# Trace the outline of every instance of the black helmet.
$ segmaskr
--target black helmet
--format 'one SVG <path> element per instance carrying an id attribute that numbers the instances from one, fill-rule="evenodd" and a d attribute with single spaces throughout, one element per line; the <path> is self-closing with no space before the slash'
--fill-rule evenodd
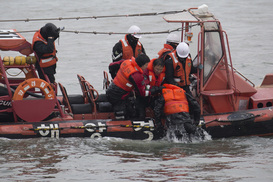
<path id="1" fill-rule="evenodd" d="M 42 36 L 46 39 L 49 37 L 54 37 L 54 39 L 57 39 L 59 36 L 60 28 L 58 28 L 52 23 L 47 23 L 46 25 L 41 28 L 41 32 Z"/>

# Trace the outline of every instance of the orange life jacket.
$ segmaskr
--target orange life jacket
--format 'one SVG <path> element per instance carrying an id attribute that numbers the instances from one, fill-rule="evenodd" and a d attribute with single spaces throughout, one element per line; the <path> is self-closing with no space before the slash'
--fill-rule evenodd
<path id="1" fill-rule="evenodd" d="M 185 91 L 181 88 L 177 86 L 170 84 L 164 84 L 162 85 L 166 88 L 162 89 L 162 93 L 165 101 L 164 109 L 164 113 L 167 115 L 183 112 L 189 112 L 189 108 L 187 99 L 185 93 Z"/>
<path id="2" fill-rule="evenodd" d="M 48 67 L 54 65 L 58 60 L 57 56 L 56 58 L 56 53 L 55 42 L 54 45 L 54 51 L 52 53 L 44 54 L 43 54 L 41 58 L 38 59 L 40 59 L 39 62 L 40 67 Z M 47 44 L 47 42 L 42 36 L 40 33 L 40 30 L 36 32 L 35 33 L 33 37 L 32 46 L 32 51 L 33 49 L 34 43 L 37 41 L 41 41 L 46 44 Z"/>
<path id="3" fill-rule="evenodd" d="M 164 80 L 165 78 L 165 66 L 162 72 L 156 77 L 153 69 L 153 62 L 157 59 L 152 59 L 149 63 L 147 68 L 149 72 L 148 74 L 149 78 L 150 85 L 151 87 L 154 86 L 160 86 Z"/>
<path id="4" fill-rule="evenodd" d="M 113 81 L 115 84 L 116 85 L 124 90 L 129 92 L 133 90 L 134 88 L 132 84 L 129 80 L 129 76 L 134 73 L 136 72 L 140 72 L 143 73 L 143 71 L 137 64 L 134 57 L 131 57 L 133 58 L 124 61 L 121 65 L 119 71 L 118 71 L 116 76 Z"/>
<path id="5" fill-rule="evenodd" d="M 176 54 L 176 51 L 174 51 L 168 55 L 172 56 L 171 57 L 173 62 L 174 74 L 174 79 L 178 84 L 180 87 L 188 85 L 190 85 L 190 81 L 189 78 L 191 71 L 192 64 L 190 56 L 187 57 L 185 64 L 185 71 L 181 62 L 180 63 Z"/>
<path id="6" fill-rule="evenodd" d="M 135 50 L 135 55 L 132 48 L 129 43 L 127 39 L 127 35 L 125 35 L 125 38 L 120 40 L 122 44 L 122 51 L 123 49 L 122 59 L 130 59 L 131 57 L 135 57 L 135 58 L 140 54 L 142 53 L 142 46 L 140 42 L 138 40 Z"/>
<path id="7" fill-rule="evenodd" d="M 160 56 L 157 58 L 162 58 L 164 53 L 168 52 L 172 52 L 174 49 L 171 45 L 167 44 L 164 44 L 164 47 L 158 52 L 158 56 Z"/>

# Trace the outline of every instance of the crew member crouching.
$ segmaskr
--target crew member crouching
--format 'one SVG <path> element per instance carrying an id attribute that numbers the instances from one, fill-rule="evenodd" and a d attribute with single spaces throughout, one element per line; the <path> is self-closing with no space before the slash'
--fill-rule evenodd
<path id="1" fill-rule="evenodd" d="M 147 67 L 150 60 L 148 56 L 144 54 L 140 54 L 136 59 L 133 57 L 124 61 L 121 65 L 119 70 L 115 78 L 106 91 L 107 97 L 109 101 L 113 106 L 117 119 L 126 119 L 134 117 L 135 110 L 132 106 L 132 104 L 129 97 L 133 90 L 135 91 L 137 96 L 144 97 L 149 95 L 149 91 L 146 90 L 146 86 L 145 81 L 143 76 L 143 72 Z M 145 117 L 145 113 L 139 113 L 140 117 Z M 138 106 L 135 107 L 138 108 Z"/>

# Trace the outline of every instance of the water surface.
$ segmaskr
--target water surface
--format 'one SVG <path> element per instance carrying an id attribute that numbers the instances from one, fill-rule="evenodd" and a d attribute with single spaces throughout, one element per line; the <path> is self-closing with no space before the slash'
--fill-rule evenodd
<path id="1" fill-rule="evenodd" d="M 228 139 L 208 140 L 202 142 L 186 143 L 168 142 L 164 140 L 147 142 L 127 140 L 114 138 L 104 138 L 100 140 L 92 140 L 88 138 L 75 138 L 55 139 L 47 138 L 18 140 L 0 139 L 0 181 L 91 181 L 170 181 L 247 182 L 268 182 L 273 181 L 273 172 L 272 168 L 273 158 L 273 137 L 241 137 Z M 223 28 L 228 34 L 234 67 L 257 85 L 261 83 L 265 74 L 272 73 L 273 41 L 273 26 L 271 22 L 273 1 L 269 0 L 256 1 L 252 0 L 230 1 L 221 0 L 217 1 L 210 0 L 204 1 L 167 1 L 159 0 L 155 1 L 95 0 L 90 1 L 80 0 L 76 1 L 68 0 L 53 1 L 35 0 L 10 0 L 1 2 L 1 19 L 11 19 L 76 17 L 161 12 L 186 9 L 192 7 L 197 7 L 205 3 L 221 22 Z M 103 35 L 67 33 L 63 32 L 57 45 L 59 59 L 56 79 L 66 87 L 69 94 L 81 92 L 76 75 L 78 73 L 84 76 L 98 91 L 102 92 L 102 73 L 111 61 L 111 53 L 113 45 L 124 35 Z M 115 32 L 126 32 L 131 25 L 136 24 L 145 32 L 172 30 L 181 26 L 179 25 L 166 23 L 161 16 L 153 16 L 149 17 L 139 17 L 75 20 L 51 21 L 60 27 L 65 27 L 65 30 Z M 149 57 L 153 58 L 162 47 L 167 36 L 166 34 L 158 34 L 154 35 L 144 35 L 141 40 Z M 0 23 L 2 29 L 16 29 L 20 31 L 37 30 L 49 21 L 32 21 L 28 22 L 10 22 Z M 33 33 L 22 33 L 28 41 L 32 41 Z M 13 52 L 1 52 L 1 56 L 8 55 L 15 56 Z"/>

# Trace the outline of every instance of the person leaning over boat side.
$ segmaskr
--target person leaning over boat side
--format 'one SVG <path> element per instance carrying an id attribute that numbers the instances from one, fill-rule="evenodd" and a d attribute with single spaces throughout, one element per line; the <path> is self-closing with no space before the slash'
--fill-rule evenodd
<path id="1" fill-rule="evenodd" d="M 57 28 L 54 24 L 50 23 L 48 23 L 44 26 L 34 34 L 32 44 L 32 48 L 38 58 L 38 61 L 37 61 L 35 66 L 41 79 L 46 80 L 42 72 L 42 69 L 44 72 L 48 77 L 51 83 L 55 83 L 55 78 L 54 74 L 56 73 L 56 63 L 58 59 L 56 55 L 57 52 L 54 41 L 59 37 L 60 28 Z"/>
<path id="2" fill-rule="evenodd" d="M 133 90 L 135 91 L 138 96 L 143 97 L 148 96 L 149 93 L 147 92 L 144 78 L 143 74 L 143 70 L 145 70 L 150 60 L 146 54 L 140 54 L 136 59 L 133 57 L 124 61 L 121 65 L 115 78 L 106 91 L 106 94 L 109 101 L 113 106 L 115 114 L 117 119 L 121 119 L 123 118 L 127 119 L 130 117 L 134 117 L 129 97 Z"/>
<path id="3" fill-rule="evenodd" d="M 176 50 L 168 54 L 168 57 L 165 63 L 166 72 L 165 73 L 165 81 L 166 83 L 171 84 L 178 86 L 182 88 L 186 91 L 186 94 L 189 101 L 190 99 L 190 112 L 196 123 L 197 124 L 199 124 L 200 118 L 200 106 L 199 104 L 192 95 L 192 94 L 189 87 L 191 83 L 190 80 L 190 75 L 197 72 L 197 70 L 193 65 L 192 60 L 190 54 L 190 50 L 188 44 L 184 42 L 181 42 L 176 48 Z"/>
<path id="4" fill-rule="evenodd" d="M 146 54 L 143 46 L 140 42 L 139 39 L 141 38 L 140 31 L 141 33 L 141 29 L 138 26 L 134 25 L 132 25 L 128 30 L 128 32 L 123 39 L 119 40 L 120 41 L 114 45 L 112 52 L 112 58 L 113 62 L 109 64 L 109 72 L 111 75 L 112 79 L 114 79 L 120 66 L 123 61 L 132 58 L 130 57 L 135 57 L 135 58 L 142 53 Z"/>
<path id="5" fill-rule="evenodd" d="M 182 138 L 185 134 L 190 135 L 200 136 L 204 135 L 199 127 L 198 129 L 193 120 L 190 116 L 189 111 L 189 105 L 187 97 L 185 91 L 180 87 L 170 84 L 163 84 L 164 88 L 162 89 L 162 93 L 161 97 L 157 100 L 157 107 L 160 108 L 164 108 L 164 113 L 166 116 L 166 124 L 171 138 L 174 134 L 178 139 Z"/>
<path id="6" fill-rule="evenodd" d="M 168 54 L 174 51 L 179 43 L 181 42 L 178 35 L 176 33 L 172 32 L 173 33 L 168 34 L 166 41 L 166 45 L 165 43 L 164 46 L 158 53 L 158 58 L 162 58 L 165 61 L 167 57 Z"/>
<path id="7" fill-rule="evenodd" d="M 149 101 L 147 101 L 148 105 L 149 106 L 153 109 L 154 113 L 156 126 L 156 130 L 162 131 L 163 130 L 163 126 L 161 122 L 161 117 L 163 112 L 162 108 L 157 107 L 157 101 L 160 96 L 164 87 L 162 85 L 163 81 L 164 83 L 165 75 L 165 69 L 164 62 L 162 58 L 158 58 L 156 59 L 152 59 L 148 65 L 147 69 L 145 70 L 144 71 L 144 77 L 149 81 L 150 91 Z"/>

